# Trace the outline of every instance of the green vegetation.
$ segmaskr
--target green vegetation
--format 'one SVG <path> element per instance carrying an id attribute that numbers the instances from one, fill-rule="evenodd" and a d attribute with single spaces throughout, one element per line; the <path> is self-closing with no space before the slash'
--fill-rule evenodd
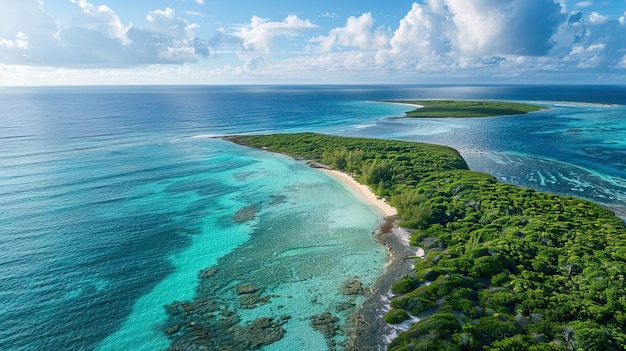
<path id="1" fill-rule="evenodd" d="M 311 134 L 278 135 L 233 137 L 229 140 L 307 158 L 353 174 L 361 182 L 368 185 L 381 197 L 387 197 L 398 210 L 404 226 L 412 230 L 411 244 L 422 246 L 428 254 L 415 264 L 415 273 L 404 277 L 393 286 L 392 312 L 385 319 L 394 323 L 408 317 L 397 310 L 420 316 L 421 320 L 389 344 L 389 350 L 626 350 L 626 224 L 611 212 L 585 200 L 538 192 L 501 183 L 489 175 L 471 171 L 456 151 L 446 147 L 417 143 L 336 137 Z"/>
<path id="2" fill-rule="evenodd" d="M 485 117 L 524 114 L 545 109 L 546 107 L 532 104 L 498 101 L 472 101 L 450 100 L 404 100 L 398 101 L 394 100 L 389 102 L 404 103 L 424 106 L 406 113 L 406 117 L 417 118 L 462 118 Z"/>
<path id="3" fill-rule="evenodd" d="M 307 159 L 328 165 L 332 168 L 353 174 L 357 180 L 372 187 L 378 196 L 385 197 L 399 192 L 398 188 L 403 186 L 414 187 L 425 177 L 435 172 L 457 169 L 468 169 L 467 165 L 456 150 L 449 147 L 420 143 L 329 136 L 310 133 L 300 133 L 296 134 L 285 134 L 226 137 L 231 141 Z"/>
<path id="4" fill-rule="evenodd" d="M 398 324 L 410 318 L 410 316 L 405 310 L 401 309 L 392 309 L 386 313 L 384 317 L 385 322 L 389 324 Z"/>

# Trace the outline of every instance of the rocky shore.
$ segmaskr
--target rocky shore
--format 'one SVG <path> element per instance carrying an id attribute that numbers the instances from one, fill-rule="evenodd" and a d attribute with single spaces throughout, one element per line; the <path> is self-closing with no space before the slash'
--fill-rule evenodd
<path id="1" fill-rule="evenodd" d="M 386 350 L 387 336 L 394 333 L 394 329 L 384 321 L 383 316 L 389 307 L 387 301 L 383 297 L 390 293 L 392 284 L 396 282 L 403 276 L 411 273 L 415 255 L 416 248 L 408 245 L 405 239 L 408 234 L 405 230 L 397 226 L 397 220 L 393 217 L 387 217 L 374 233 L 376 241 L 386 246 L 390 257 L 388 264 L 384 272 L 374 283 L 366 293 L 366 300 L 353 315 L 351 321 L 351 328 L 346 345 L 345 350 L 363 351 Z"/>

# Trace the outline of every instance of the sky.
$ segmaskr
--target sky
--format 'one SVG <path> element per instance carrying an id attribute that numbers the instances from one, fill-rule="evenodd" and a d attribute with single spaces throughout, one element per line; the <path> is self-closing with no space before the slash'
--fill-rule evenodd
<path id="1" fill-rule="evenodd" d="M 561 84 L 624 84 L 626 80 L 626 0 L 423 0 L 417 1 L 341 0 L 149 0 L 0 0 L 0 86 L 29 85 L 208 84 Z"/>

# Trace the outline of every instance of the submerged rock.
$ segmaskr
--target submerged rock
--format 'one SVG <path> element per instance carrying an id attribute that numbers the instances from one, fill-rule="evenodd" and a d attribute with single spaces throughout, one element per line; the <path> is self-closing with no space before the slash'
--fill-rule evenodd
<path id="1" fill-rule="evenodd" d="M 338 312 L 347 310 L 354 309 L 356 306 L 356 304 L 352 302 L 345 302 L 337 305 L 335 308 Z"/>
<path id="2" fill-rule="evenodd" d="M 321 333 L 324 337 L 326 341 L 329 350 L 333 350 L 336 346 L 336 342 L 334 338 L 339 330 L 339 326 L 338 325 L 339 319 L 330 312 L 325 312 L 311 317 L 311 327 L 315 330 Z"/>
<path id="3" fill-rule="evenodd" d="M 201 278 L 208 278 L 213 276 L 216 274 L 217 270 L 216 268 L 208 268 L 201 270 L 198 275 L 200 279 Z"/>
<path id="4" fill-rule="evenodd" d="M 226 328 L 230 328 L 235 326 L 240 323 L 240 319 L 238 315 L 234 315 L 232 316 L 223 318 L 221 321 L 223 327 Z"/>
<path id="5" fill-rule="evenodd" d="M 264 317 L 254 320 L 252 323 L 242 327 L 233 327 L 233 341 L 237 349 L 250 350 L 258 349 L 260 347 L 268 345 L 280 340 L 285 335 L 285 329 L 281 326 L 287 322 L 279 319 L 278 321 L 268 317 Z"/>
<path id="6" fill-rule="evenodd" d="M 355 278 L 352 278 L 345 281 L 344 282 L 342 286 L 342 294 L 347 295 L 363 294 L 363 288 L 362 283 L 359 279 Z"/>
<path id="7" fill-rule="evenodd" d="M 270 295 L 261 296 L 262 289 L 259 289 L 256 285 L 252 284 L 243 284 L 236 287 L 236 292 L 239 296 L 238 303 L 239 301 L 239 308 L 246 309 L 252 309 L 257 307 L 260 305 L 268 303 L 271 297 Z"/>
<path id="8" fill-rule="evenodd" d="M 256 292 L 258 289 L 259 288 L 252 284 L 242 284 L 244 285 L 240 285 L 236 288 L 237 294 L 241 295 L 244 294 L 250 294 Z"/>
<path id="9" fill-rule="evenodd" d="M 269 302 L 271 296 L 268 295 L 262 296 L 258 293 L 254 293 L 250 294 L 245 294 L 240 296 L 239 301 L 239 308 L 244 309 L 252 309 Z"/>
<path id="10" fill-rule="evenodd" d="M 275 342 L 283 338 L 286 330 L 281 326 L 287 323 L 287 318 L 276 319 L 268 317 L 259 318 L 246 325 L 239 325 L 239 317 L 235 314 L 226 318 L 205 320 L 204 322 L 192 321 L 183 325 L 176 325 L 166 330 L 167 335 L 175 338 L 168 350 L 186 351 L 193 350 L 221 350 L 242 351 L 255 350 Z"/>
<path id="11" fill-rule="evenodd" d="M 232 217 L 233 221 L 239 223 L 243 223 L 252 220 L 255 216 L 259 209 L 260 208 L 256 205 L 250 205 L 239 209 Z"/>
<path id="12" fill-rule="evenodd" d="M 313 329 L 320 332 L 327 339 L 331 338 L 336 335 L 336 334 L 339 329 L 337 325 L 340 319 L 329 312 L 325 312 L 311 317 L 311 325 Z"/>
<path id="13" fill-rule="evenodd" d="M 188 314 L 195 309 L 195 307 L 191 302 L 187 301 L 184 301 L 180 302 L 176 301 L 171 304 L 165 306 L 166 312 L 170 315 L 184 315 Z"/>
<path id="14" fill-rule="evenodd" d="M 275 205 L 280 204 L 286 201 L 287 197 L 283 195 L 272 195 L 270 205 Z"/>
<path id="15" fill-rule="evenodd" d="M 177 333 L 180 329 L 180 325 L 175 325 L 171 327 L 166 329 L 165 334 L 167 335 L 171 335 Z"/>

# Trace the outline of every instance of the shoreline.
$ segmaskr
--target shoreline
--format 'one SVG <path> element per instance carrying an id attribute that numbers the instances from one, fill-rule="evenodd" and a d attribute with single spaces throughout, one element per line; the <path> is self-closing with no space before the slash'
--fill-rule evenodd
<path id="1" fill-rule="evenodd" d="M 354 178 L 348 174 L 337 170 L 315 167 L 317 169 L 337 180 L 353 193 L 357 197 L 373 207 L 377 209 L 377 211 L 385 217 L 392 217 L 397 215 L 397 210 L 385 201 L 379 198 L 373 193 L 369 187 L 358 182 Z"/>
<path id="2" fill-rule="evenodd" d="M 398 226 L 397 210 L 386 202 L 375 195 L 369 187 L 360 183 L 347 173 L 313 164 L 309 165 L 323 172 L 337 180 L 360 200 L 375 208 L 378 213 L 383 216 L 380 224 L 374 229 L 373 233 L 375 242 L 386 247 L 388 258 L 383 271 L 370 286 L 365 295 L 365 300 L 353 313 L 348 323 L 349 329 L 345 346 L 345 350 L 362 351 L 384 351 L 391 338 L 398 333 L 398 327 L 386 323 L 383 317 L 390 308 L 388 298 L 391 293 L 391 286 L 405 275 L 411 274 L 416 256 L 423 257 L 424 253 L 422 248 L 410 246 L 409 241 L 410 232 Z"/>

